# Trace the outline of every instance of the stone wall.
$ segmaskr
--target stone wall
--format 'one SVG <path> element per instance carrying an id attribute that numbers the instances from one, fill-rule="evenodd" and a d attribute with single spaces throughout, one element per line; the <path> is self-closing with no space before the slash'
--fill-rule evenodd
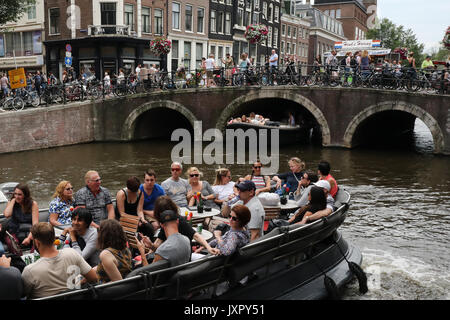
<path id="1" fill-rule="evenodd" d="M 16 112 L 8 112 L 0 114 L 0 153 L 5 153 L 48 148 L 90 142 L 94 141 L 94 126 L 93 105 L 89 102 L 45 108 L 44 107 Z"/>

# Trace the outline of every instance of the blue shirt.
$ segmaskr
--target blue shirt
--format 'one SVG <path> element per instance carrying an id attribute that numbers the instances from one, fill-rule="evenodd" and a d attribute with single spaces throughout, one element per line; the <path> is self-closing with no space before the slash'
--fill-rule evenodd
<path id="1" fill-rule="evenodd" d="M 143 210 L 153 210 L 154 208 L 154 204 L 157 198 L 162 195 L 166 195 L 163 189 L 160 185 L 155 183 L 151 194 L 149 195 L 144 191 L 144 187 L 141 183 L 140 189 L 143 193 L 144 197 L 144 201 Z"/>
<path id="2" fill-rule="evenodd" d="M 275 54 L 271 55 L 269 61 L 269 65 L 272 66 L 277 66 L 278 62 L 278 60 L 274 61 L 272 60 L 279 57 L 278 56 L 275 52 Z"/>
<path id="3" fill-rule="evenodd" d="M 67 224 L 71 224 L 72 212 L 70 209 L 73 206 L 74 202 L 69 200 L 67 202 L 58 197 L 56 197 L 50 202 L 49 207 L 49 216 L 50 218 L 50 214 L 54 214 L 54 213 L 58 214 L 58 216 L 57 221 L 63 225 Z M 49 218 L 48 221 L 49 223 Z"/>

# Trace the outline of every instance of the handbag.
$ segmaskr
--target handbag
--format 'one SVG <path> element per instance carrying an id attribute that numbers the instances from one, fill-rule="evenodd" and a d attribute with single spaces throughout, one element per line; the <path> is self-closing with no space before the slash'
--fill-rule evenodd
<path id="1" fill-rule="evenodd" d="M 5 238 L 5 242 L 8 248 L 8 251 L 13 254 L 18 256 L 22 256 L 22 250 L 21 250 L 19 242 L 17 238 L 13 233 L 13 235 L 6 231 Z"/>

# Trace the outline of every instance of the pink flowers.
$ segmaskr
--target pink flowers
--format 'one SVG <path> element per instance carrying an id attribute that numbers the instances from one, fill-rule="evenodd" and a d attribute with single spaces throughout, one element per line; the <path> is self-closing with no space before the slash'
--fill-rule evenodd
<path id="1" fill-rule="evenodd" d="M 245 37 L 251 44 L 260 43 L 268 38 L 268 29 L 265 25 L 259 24 L 252 24 L 248 26 L 245 33 Z"/>
<path id="2" fill-rule="evenodd" d="M 407 48 L 398 48 L 394 49 L 395 54 L 396 53 L 399 53 L 400 54 L 400 58 L 403 60 L 405 60 L 407 58 L 408 50 Z"/>
<path id="3" fill-rule="evenodd" d="M 171 41 L 164 37 L 158 37 L 151 41 L 150 42 L 150 50 L 156 55 L 167 54 L 170 52 L 171 48 Z"/>
<path id="4" fill-rule="evenodd" d="M 444 46 L 449 50 L 450 50 L 450 26 L 449 26 L 446 31 L 446 34 L 444 35 L 443 42 Z"/>

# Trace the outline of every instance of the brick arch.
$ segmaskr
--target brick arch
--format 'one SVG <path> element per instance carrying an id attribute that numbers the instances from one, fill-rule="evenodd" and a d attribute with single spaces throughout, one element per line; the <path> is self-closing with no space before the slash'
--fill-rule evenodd
<path id="1" fill-rule="evenodd" d="M 362 122 L 374 114 L 385 111 L 402 111 L 413 115 L 423 121 L 428 127 L 432 134 L 435 148 L 434 153 L 440 153 L 444 151 L 445 145 L 444 147 L 445 142 L 443 133 L 436 119 L 423 109 L 416 105 L 402 101 L 386 101 L 368 107 L 356 115 L 349 124 L 346 129 L 343 139 L 343 146 L 345 147 L 352 148 L 352 143 L 353 137 L 357 129 Z"/>
<path id="2" fill-rule="evenodd" d="M 325 147 L 331 144 L 330 128 L 327 121 L 321 110 L 309 99 L 289 89 L 262 88 L 257 92 L 252 92 L 237 98 L 226 106 L 219 117 L 216 123 L 216 128 L 223 131 L 229 118 L 234 114 L 236 114 L 242 106 L 244 104 L 251 101 L 269 98 L 277 98 L 292 101 L 306 108 L 314 117 L 320 126 L 322 134 L 322 143 Z"/>
<path id="3" fill-rule="evenodd" d="M 136 120 L 144 113 L 150 110 L 158 108 L 164 108 L 174 110 L 178 112 L 186 118 L 194 129 L 194 122 L 198 120 L 193 113 L 188 109 L 184 106 L 176 102 L 165 100 L 161 101 L 156 101 L 145 103 L 135 109 L 129 114 L 122 127 L 121 136 L 121 140 L 127 141 L 131 139 L 132 141 L 136 126 Z"/>

